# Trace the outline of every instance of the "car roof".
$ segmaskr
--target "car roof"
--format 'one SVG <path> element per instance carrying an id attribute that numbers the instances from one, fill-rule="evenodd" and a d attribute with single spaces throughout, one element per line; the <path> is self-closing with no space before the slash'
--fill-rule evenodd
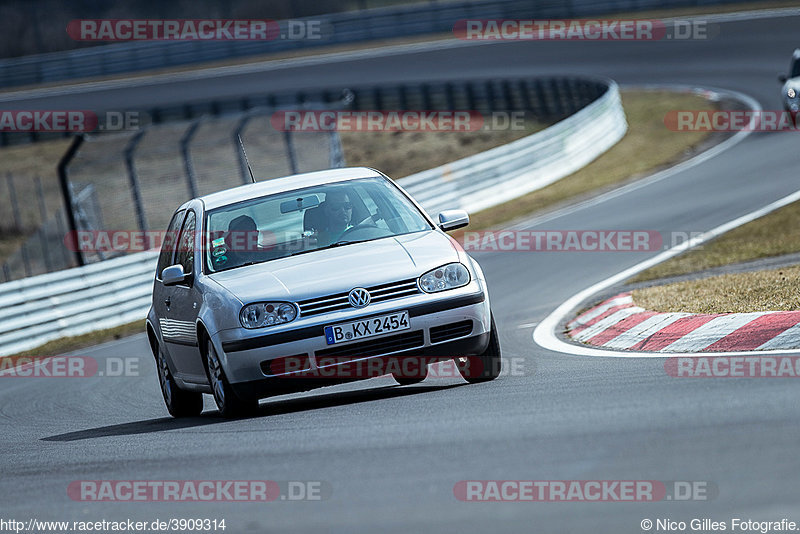
<path id="1" fill-rule="evenodd" d="M 382 177 L 381 173 L 373 169 L 362 167 L 351 167 L 325 170 L 288 176 L 261 181 L 216 192 L 199 198 L 203 203 L 206 210 L 212 209 L 251 199 L 302 188 L 362 178 Z"/>

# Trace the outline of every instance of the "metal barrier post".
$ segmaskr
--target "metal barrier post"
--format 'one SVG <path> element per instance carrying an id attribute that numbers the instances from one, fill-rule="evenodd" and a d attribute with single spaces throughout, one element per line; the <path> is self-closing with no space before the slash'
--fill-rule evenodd
<path id="1" fill-rule="evenodd" d="M 136 148 L 146 132 L 144 128 L 138 132 L 131 140 L 125 150 L 125 158 L 127 170 L 134 201 L 134 206 L 140 231 L 147 231 L 147 225 L 138 177 L 135 167 L 134 158 Z"/>
<path id="2" fill-rule="evenodd" d="M 295 151 L 294 143 L 289 129 L 287 129 L 283 132 L 286 145 L 287 154 L 290 164 L 291 174 L 297 174 L 298 170 L 297 161 Z"/>
<path id="3" fill-rule="evenodd" d="M 180 142 L 182 155 L 186 172 L 190 196 L 191 198 L 195 198 L 199 196 L 195 170 L 190 153 L 190 144 L 192 139 L 196 133 L 203 120 L 202 116 L 191 124 L 182 138 Z"/>
<path id="4" fill-rule="evenodd" d="M 46 227 L 45 223 L 47 220 L 47 213 L 42 183 L 40 177 L 36 175 L 35 182 L 39 202 L 40 218 L 41 224 L 38 231 L 47 273 L 53 271 L 53 266 L 50 255 L 52 250 L 47 245 Z"/>
<path id="5" fill-rule="evenodd" d="M 75 238 L 77 243 L 77 225 L 74 210 L 74 205 L 68 180 L 67 167 L 74 157 L 85 139 L 83 135 L 76 135 L 67 151 L 62 157 L 57 167 L 61 191 L 68 222 L 69 230 Z M 85 261 L 83 255 L 78 246 L 75 246 L 75 256 L 78 266 L 85 266 Z"/>
<path id="6" fill-rule="evenodd" d="M 15 232 L 22 232 L 22 224 L 18 201 L 15 188 L 13 182 L 13 176 L 9 171 L 6 176 L 9 198 L 11 205 Z"/>

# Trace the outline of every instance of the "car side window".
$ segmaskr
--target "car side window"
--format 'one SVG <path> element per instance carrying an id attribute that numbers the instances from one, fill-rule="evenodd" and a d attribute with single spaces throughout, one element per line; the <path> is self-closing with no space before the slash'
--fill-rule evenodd
<path id="1" fill-rule="evenodd" d="M 175 249 L 175 244 L 177 241 L 178 233 L 185 218 L 185 210 L 180 210 L 174 214 L 172 219 L 169 224 L 163 242 L 157 265 L 157 278 L 160 279 L 163 270 L 172 265 Z"/>
<path id="2" fill-rule="evenodd" d="M 179 239 L 176 259 L 176 263 L 182 265 L 186 274 L 192 273 L 194 266 L 194 250 L 196 222 L 196 216 L 194 212 L 190 210 L 187 214 Z"/>

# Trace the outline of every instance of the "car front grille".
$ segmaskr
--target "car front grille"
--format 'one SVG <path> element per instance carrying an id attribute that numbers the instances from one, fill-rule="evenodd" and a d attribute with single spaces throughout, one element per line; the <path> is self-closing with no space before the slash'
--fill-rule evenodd
<path id="1" fill-rule="evenodd" d="M 372 357 L 399 351 L 422 347 L 424 343 L 424 332 L 420 330 L 377 339 L 320 350 L 315 352 L 319 365 L 328 365 L 324 361 L 320 362 L 321 357 L 333 360 L 329 362 L 338 364 L 357 359 Z"/>
<path id="2" fill-rule="evenodd" d="M 302 301 L 297 303 L 300 309 L 300 316 L 311 316 L 346 309 L 351 309 L 348 299 L 349 292 L 343 292 L 319 298 Z M 412 295 L 416 294 L 420 291 L 417 286 L 417 280 L 414 278 L 401 281 L 378 285 L 366 288 L 369 292 L 371 296 L 371 303 L 375 303 Z"/>
<path id="3" fill-rule="evenodd" d="M 436 327 L 430 328 L 430 339 L 432 344 L 441 342 L 469 335 L 473 329 L 473 325 L 471 320 L 467 320 L 459 322 L 452 323 Z"/>

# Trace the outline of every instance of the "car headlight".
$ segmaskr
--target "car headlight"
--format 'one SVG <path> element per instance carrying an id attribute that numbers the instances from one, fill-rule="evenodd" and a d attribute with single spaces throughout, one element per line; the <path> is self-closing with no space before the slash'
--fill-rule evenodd
<path id="1" fill-rule="evenodd" d="M 428 272 L 422 275 L 419 279 L 419 285 L 422 290 L 427 293 L 433 293 L 465 286 L 469 283 L 471 278 L 468 270 L 462 263 L 451 263 Z"/>
<path id="2" fill-rule="evenodd" d="M 251 329 L 255 329 L 287 323 L 293 321 L 297 316 L 297 309 L 292 303 L 278 302 L 254 303 L 246 306 L 240 311 L 240 320 L 244 328 Z"/>
<path id="3" fill-rule="evenodd" d="M 796 97 L 796 93 L 795 89 L 791 88 L 788 88 L 787 92 L 787 96 L 790 98 L 794 98 Z"/>

